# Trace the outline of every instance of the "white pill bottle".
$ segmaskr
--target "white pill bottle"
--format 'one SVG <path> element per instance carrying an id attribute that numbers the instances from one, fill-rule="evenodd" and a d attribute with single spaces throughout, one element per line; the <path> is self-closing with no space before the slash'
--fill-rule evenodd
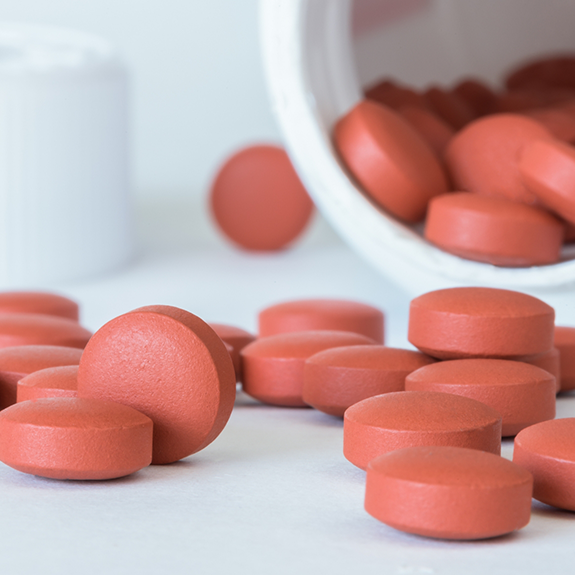
<path id="1" fill-rule="evenodd" d="M 416 87 L 424 87 L 432 83 L 449 85 L 464 77 L 475 76 L 499 86 L 503 73 L 518 63 L 544 54 L 575 52 L 575 2 L 567 0 L 364 0 L 261 0 L 261 29 L 264 64 L 274 110 L 284 137 L 284 142 L 301 177 L 321 212 L 350 246 L 367 261 L 414 296 L 435 289 L 469 285 L 498 287 L 523 291 L 544 299 L 556 308 L 559 323 L 575 323 L 575 262 L 565 250 L 561 263 L 529 268 L 506 268 L 465 260 L 441 251 L 427 243 L 419 233 L 374 207 L 348 176 L 335 152 L 331 138 L 334 123 L 362 98 L 362 88 L 384 77 L 392 77 Z"/>

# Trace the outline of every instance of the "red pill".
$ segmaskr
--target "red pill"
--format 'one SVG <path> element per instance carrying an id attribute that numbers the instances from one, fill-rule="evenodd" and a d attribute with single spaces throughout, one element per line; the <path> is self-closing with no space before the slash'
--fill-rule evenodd
<path id="1" fill-rule="evenodd" d="M 150 417 L 154 423 L 154 445 L 153 464 L 171 463 L 201 450 L 215 439 L 223 429 L 231 414 L 235 398 L 236 382 L 232 361 L 224 343 L 208 325 L 195 315 L 177 308 L 159 305 L 140 308 L 111 320 L 96 332 L 87 346 L 81 359 L 78 377 L 78 396 L 115 401 L 134 408 Z"/>
<path id="2" fill-rule="evenodd" d="M 230 346 L 230 353 L 233 363 L 237 381 L 241 381 L 241 362 L 240 353 L 243 348 L 250 343 L 255 340 L 255 336 L 247 331 L 237 327 L 224 324 L 209 323 L 210 326 L 222 340 L 225 343 Z"/>
<path id="3" fill-rule="evenodd" d="M 82 349 L 56 346 L 19 346 L 0 349 L 0 409 L 3 409 L 17 402 L 17 383 L 24 377 L 36 371 L 51 367 L 78 365 L 82 354 Z"/>
<path id="4" fill-rule="evenodd" d="M 243 368 L 243 391 L 263 403 L 274 405 L 294 407 L 308 407 L 302 397 L 304 368 L 305 360 L 323 350 L 338 347 L 371 344 L 375 343 L 372 339 L 352 332 L 321 330 L 283 333 L 261 338 L 246 346 L 241 352 Z"/>
<path id="5" fill-rule="evenodd" d="M 443 539 L 468 540 L 489 538 L 503 535 L 526 526 L 530 519 L 533 479 L 530 473 L 518 465 L 491 453 L 458 447 L 429 447 L 424 446 L 402 449 L 379 457 L 370 463 L 367 472 L 365 508 L 373 517 L 396 529 L 414 534 Z"/>
<path id="6" fill-rule="evenodd" d="M 414 128 L 433 150 L 438 157 L 442 158 L 445 150 L 449 142 L 455 133 L 455 130 L 448 124 L 431 111 L 419 107 L 409 106 L 402 106 L 398 110 L 404 119 Z"/>
<path id="7" fill-rule="evenodd" d="M 431 87 L 424 94 L 426 100 L 430 108 L 441 118 L 456 130 L 459 130 L 475 118 L 475 114 L 468 104 L 455 93 L 448 92 L 438 87 Z"/>
<path id="8" fill-rule="evenodd" d="M 410 304 L 408 338 L 413 345 L 428 355 L 442 359 L 455 359 L 469 357 L 484 357 L 503 358 L 522 355 L 532 355 L 549 351 L 553 346 L 554 320 L 554 309 L 537 298 L 515 291 L 491 288 L 464 287 L 446 289 L 429 292 L 412 300 Z"/>
<path id="9" fill-rule="evenodd" d="M 570 88 L 575 88 L 575 57 L 568 55 L 559 55 L 561 56 L 546 57 L 531 61 L 521 65 L 510 72 L 505 79 L 505 84 L 508 89 L 537 88 L 547 87 Z"/>
<path id="10" fill-rule="evenodd" d="M 504 197 L 516 201 L 529 204 L 536 203 L 536 197 L 523 183 L 518 166 L 521 149 L 527 144 L 534 141 L 552 139 L 552 135 L 540 123 L 521 115 L 509 114 L 496 114 L 476 120 L 455 135 L 448 145 L 445 156 L 447 166 L 456 189 L 479 193 L 485 195 Z"/>
<path id="11" fill-rule="evenodd" d="M 447 184 L 443 169 L 432 150 L 417 132 L 398 114 L 389 108 L 371 101 L 362 101 L 336 123 L 334 134 L 335 144 L 343 161 L 351 173 L 371 198 L 380 206 L 401 220 L 414 223 L 423 220 L 429 198 L 447 191 Z"/>
<path id="12" fill-rule="evenodd" d="M 497 411 L 481 402 L 461 396 L 431 391 L 403 391 L 375 396 L 359 402 L 347 409 L 344 415 L 344 455 L 351 463 L 365 470 L 369 462 L 380 455 L 400 448 L 422 445 L 436 445 L 465 447 L 487 451 L 499 454 L 501 447 L 501 416 Z"/>
<path id="13" fill-rule="evenodd" d="M 76 302 L 66 297 L 51 293 L 43 292 L 0 292 L 0 313 L 23 313 L 42 314 L 67 318 L 73 320 L 78 321 L 79 317 L 79 307 Z"/>
<path id="14" fill-rule="evenodd" d="M 502 433 L 503 437 L 516 435 L 519 431 L 538 422 L 553 419 L 555 414 L 556 379 L 549 372 L 532 365 L 516 361 L 480 358 L 445 361 L 422 367 L 408 375 L 405 382 L 405 389 L 409 391 L 440 392 L 462 396 L 479 401 L 491 407 L 502 416 Z"/>
<path id="15" fill-rule="evenodd" d="M 259 251 L 273 251 L 283 249 L 300 235 L 308 223 L 313 211 L 313 204 L 284 150 L 278 147 L 269 145 L 260 145 L 245 148 L 231 156 L 218 171 L 210 191 L 211 210 L 220 230 L 237 245 L 248 250 Z"/>
<path id="16" fill-rule="evenodd" d="M 575 150 L 571 145 L 556 141 L 541 140 L 533 142 L 523 148 L 519 164 L 522 179 L 527 188 L 537 196 L 541 203 L 554 211 L 570 223 L 575 224 Z"/>
<path id="17" fill-rule="evenodd" d="M 151 464 L 153 425 L 150 419 L 132 408 L 112 402 L 92 399 L 64 398 L 42 398 L 16 404 L 0 413 L 0 461 L 22 472 L 55 479 L 88 480 L 99 480 L 116 478 L 128 475 Z"/>
<path id="18" fill-rule="evenodd" d="M 553 108 L 548 109 L 543 109 L 533 110 L 526 112 L 526 116 L 539 122 L 555 137 L 560 140 L 571 144 L 575 143 L 575 116 L 564 110 Z"/>
<path id="19" fill-rule="evenodd" d="M 49 397 L 77 397 L 77 382 L 78 366 L 74 365 L 48 368 L 33 372 L 19 380 L 17 384 L 17 402 Z"/>
<path id="20" fill-rule="evenodd" d="M 429 206 L 424 233 L 427 240 L 445 251 L 464 258 L 500 266 L 517 267 L 551 264 L 559 260 L 564 234 L 564 226 L 559 220 L 544 210 L 503 198 L 486 196 L 465 192 L 442 195 L 432 199 Z"/>
<path id="21" fill-rule="evenodd" d="M 469 78 L 460 82 L 453 90 L 454 95 L 455 94 L 468 105 L 477 116 L 488 114 L 493 111 L 496 101 L 496 95 L 490 87 L 481 81 L 473 78 Z"/>
<path id="22" fill-rule="evenodd" d="M 404 86 L 401 86 L 390 80 L 384 80 L 367 89 L 365 93 L 366 98 L 372 100 L 389 107 L 396 109 L 406 105 L 413 106 L 420 108 L 427 108 L 427 103 L 423 95 L 418 93 L 412 89 Z"/>
<path id="23" fill-rule="evenodd" d="M 383 312 L 372 306 L 358 302 L 343 300 L 317 299 L 298 300 L 281 303 L 269 307 L 260 312 L 258 318 L 260 338 L 281 333 L 300 331 L 322 330 L 348 331 L 361 334 L 383 345 L 384 339 L 384 316 Z"/>
<path id="24" fill-rule="evenodd" d="M 538 501 L 564 509 L 575 511 L 575 492 L 573 488 L 575 481 L 575 443 L 573 439 L 575 435 L 575 418 L 567 418 L 539 423 L 521 431 L 517 436 L 514 443 L 513 461 L 533 474 L 534 481 L 533 496 Z"/>
<path id="25" fill-rule="evenodd" d="M 521 356 L 510 358 L 509 359 L 530 364 L 540 368 L 546 371 L 555 377 L 556 383 L 556 393 L 560 392 L 561 380 L 561 376 L 560 355 L 559 350 L 554 346 L 550 351 L 539 354 Z"/>
<path id="26" fill-rule="evenodd" d="M 561 378 L 560 391 L 569 391 L 575 389 L 575 327 L 555 326 L 554 345 L 559 350 L 560 360 L 560 368 Z"/>
<path id="27" fill-rule="evenodd" d="M 405 390 L 405 377 L 414 370 L 434 362 L 435 360 L 419 352 L 381 346 L 354 346 L 329 349 L 314 355 L 305 361 L 303 384 L 303 401 L 318 410 L 341 418 L 347 408 L 364 399 L 377 395 Z"/>

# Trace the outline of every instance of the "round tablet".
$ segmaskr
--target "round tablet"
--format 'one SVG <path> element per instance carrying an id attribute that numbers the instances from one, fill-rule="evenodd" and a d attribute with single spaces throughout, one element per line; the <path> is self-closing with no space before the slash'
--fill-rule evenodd
<path id="1" fill-rule="evenodd" d="M 242 377 L 240 352 L 248 344 L 255 340 L 255 336 L 247 331 L 237 327 L 224 324 L 209 323 L 210 326 L 222 340 L 222 341 L 231 347 L 230 353 L 233 363 L 237 381 L 241 381 Z"/>
<path id="2" fill-rule="evenodd" d="M 560 391 L 569 391 L 575 389 L 575 327 L 555 326 L 554 345 L 559 350 L 560 362 L 560 368 L 561 378 Z"/>
<path id="3" fill-rule="evenodd" d="M 92 399 L 64 398 L 42 398 L 32 401 L 26 401 L 12 406 L 0 412 L 0 461 L 22 472 L 55 479 L 88 480 L 112 479 L 128 475 L 150 464 L 152 455 L 152 443 L 153 425 L 150 419 L 132 408 L 112 402 Z"/>
<path id="4" fill-rule="evenodd" d="M 531 204 L 536 202 L 536 196 L 524 186 L 518 167 L 519 154 L 522 148 L 531 141 L 552 139 L 551 133 L 538 122 L 517 114 L 495 114 L 474 121 L 454 136 L 446 149 L 445 160 L 455 188 L 459 190 L 481 193 L 487 195 L 504 197 L 515 201 Z"/>
<path id="5" fill-rule="evenodd" d="M 232 361 L 224 343 L 206 323 L 191 313 L 174 307 L 157 305 L 140 308 L 111 320 L 96 332 L 87 346 L 81 359 L 78 376 L 78 396 L 115 401 L 132 407 L 150 417 L 154 423 L 154 443 L 153 464 L 171 463 L 201 450 L 215 439 L 223 429 L 231 414 L 235 398 L 236 382 Z"/>
<path id="6" fill-rule="evenodd" d="M 521 355 L 531 355 L 545 352 L 553 348 L 554 319 L 555 315 L 553 308 L 537 298 L 515 291 L 492 288 L 471 287 L 445 289 L 429 292 L 412 300 L 410 305 L 408 335 L 409 341 L 424 353 L 442 359 L 453 359 L 469 357 L 495 357 L 502 358 Z"/>
<path id="7" fill-rule="evenodd" d="M 325 350 L 308 358 L 305 363 L 303 381 L 303 401 L 318 410 L 341 418 L 348 407 L 366 398 L 390 392 L 403 391 L 405 387 L 405 377 L 414 370 L 434 362 L 435 360 L 419 352 L 381 346 L 360 346 L 342 347 Z"/>
<path id="8" fill-rule="evenodd" d="M 309 222 L 313 209 L 313 204 L 295 171 L 285 151 L 279 147 L 268 145 L 258 145 L 245 148 L 228 158 L 215 177 L 210 193 L 210 201 L 212 213 L 221 231 L 232 241 L 243 248 L 256 251 L 272 251 L 284 248 L 299 236 Z"/>
<path id="9" fill-rule="evenodd" d="M 66 366 L 48 368 L 33 372 L 19 380 L 17 384 L 17 402 L 50 397 L 77 397 L 77 383 L 78 365 Z"/>
<path id="10" fill-rule="evenodd" d="M 575 492 L 573 488 L 575 481 L 575 444 L 573 440 L 575 433 L 575 417 L 542 422 L 527 428 L 520 432 L 515 439 L 514 444 L 513 461 L 533 474 L 534 482 L 533 497 L 543 503 L 564 509 L 575 511 Z"/>
<path id="11" fill-rule="evenodd" d="M 79 319 L 79 306 L 75 301 L 60 295 L 44 292 L 19 292 L 0 292 L 0 313 L 24 313 L 43 314 L 67 318 L 76 321 Z"/>
<path id="12" fill-rule="evenodd" d="M 374 307 L 358 302 L 343 300 L 317 299 L 284 302 L 268 307 L 260 312 L 258 318 L 260 338 L 281 333 L 314 330 L 325 330 L 348 331 L 364 335 L 378 343 L 384 344 L 384 315 L 382 311 Z"/>
<path id="13" fill-rule="evenodd" d="M 423 95 L 408 87 L 399 85 L 391 80 L 386 79 L 368 88 L 365 93 L 366 98 L 395 109 L 405 105 L 415 106 L 421 108 L 427 108 L 427 103 Z"/>
<path id="14" fill-rule="evenodd" d="M 529 425 L 554 418 L 555 412 L 556 381 L 554 376 L 541 368 L 521 362 L 497 359 L 464 359 L 439 362 L 421 368 L 406 376 L 405 389 L 411 391 L 440 392 L 462 396 L 482 402 L 494 409 L 502 416 L 502 436 L 513 436 Z"/>
<path id="15" fill-rule="evenodd" d="M 484 115 L 492 112 L 496 102 L 496 96 L 492 89 L 485 83 L 474 78 L 468 78 L 457 84 L 453 90 L 454 95 L 455 94 L 466 103 L 474 112 L 478 116 Z"/>
<path id="16" fill-rule="evenodd" d="M 445 150 L 449 142 L 456 132 L 450 125 L 435 114 L 429 110 L 420 107 L 410 106 L 402 106 L 398 110 L 404 119 L 414 128 L 433 150 L 438 157 L 442 159 Z"/>
<path id="17" fill-rule="evenodd" d="M 294 407 L 308 407 L 302 398 L 303 386 L 303 377 L 305 360 L 319 352 L 330 348 L 347 346 L 373 344 L 374 341 L 362 335 L 350 332 L 319 330 L 285 333 L 260 338 L 244 348 L 241 353 L 243 369 L 243 391 L 263 403 L 274 405 Z"/>
<path id="18" fill-rule="evenodd" d="M 459 130 L 474 119 L 475 115 L 469 105 L 455 93 L 446 91 L 437 87 L 431 87 L 424 94 L 426 100 L 430 108 L 441 118 L 456 130 Z"/>
<path id="19" fill-rule="evenodd" d="M 410 222 L 417 222 L 423 219 L 429 198 L 447 191 L 447 185 L 443 169 L 434 153 L 414 128 L 397 113 L 389 108 L 371 101 L 362 101 L 336 123 L 334 134 L 335 145 L 345 165 L 370 197 L 380 206 L 398 218 Z"/>
<path id="20" fill-rule="evenodd" d="M 486 196 L 465 192 L 442 195 L 432 199 L 429 206 L 424 233 L 427 240 L 445 251 L 464 258 L 501 266 L 522 267 L 555 263 L 559 260 L 564 234 L 564 226 L 559 220 L 544 210 L 502 198 Z"/>
<path id="21" fill-rule="evenodd" d="M 17 402 L 17 383 L 24 377 L 36 371 L 51 367 L 78 365 L 82 354 L 82 349 L 56 346 L 19 346 L 0 349 L 0 409 L 3 409 Z"/>
<path id="22" fill-rule="evenodd" d="M 571 144 L 575 143 L 575 116 L 567 111 L 555 108 L 542 109 L 532 110 L 525 113 L 528 117 L 539 122 L 556 138 L 560 140 Z"/>
<path id="23" fill-rule="evenodd" d="M 370 463 L 367 472 L 365 508 L 370 515 L 396 529 L 410 533 L 434 538 L 464 540 L 483 539 L 503 535 L 526 526 L 530 519 L 533 479 L 530 473 L 514 463 L 491 453 L 457 447 L 432 447 L 408 447 L 379 457 Z"/>
<path id="24" fill-rule="evenodd" d="M 525 146 L 520 157 L 519 166 L 524 183 L 539 199 L 543 204 L 571 223 L 575 224 L 575 150 L 571 145 L 556 141 L 547 141 L 543 140 L 533 142 Z"/>
<path id="25" fill-rule="evenodd" d="M 400 448 L 422 445 L 436 445 L 465 447 L 487 451 L 499 454 L 501 447 L 501 415 L 492 408 L 478 401 L 461 396 L 430 391 L 403 391 L 375 396 L 359 402 L 347 409 L 344 415 L 344 455 L 351 463 L 365 470 L 369 462 L 380 455 Z"/>
<path id="26" fill-rule="evenodd" d="M 554 346 L 550 351 L 539 354 L 520 356 L 509 358 L 513 360 L 530 364 L 540 368 L 546 371 L 555 377 L 556 383 L 556 393 L 560 392 L 561 380 L 561 376 L 560 355 L 559 350 Z"/>
<path id="27" fill-rule="evenodd" d="M 92 334 L 73 320 L 61 317 L 29 313 L 1 313 L 0 318 L 0 348 L 24 345 L 47 345 L 84 348 Z"/>

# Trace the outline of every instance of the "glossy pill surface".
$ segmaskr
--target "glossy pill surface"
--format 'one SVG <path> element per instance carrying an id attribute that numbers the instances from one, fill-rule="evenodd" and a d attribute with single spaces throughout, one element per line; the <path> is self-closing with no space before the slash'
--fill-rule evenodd
<path id="1" fill-rule="evenodd" d="M 530 519 L 533 480 L 530 473 L 514 463 L 491 453 L 458 447 L 429 447 L 425 446 L 402 449 L 379 457 L 370 463 L 367 472 L 365 507 L 366 511 L 385 524 L 405 532 L 434 538 L 464 540 L 491 538 L 509 533 L 527 525 Z"/>
<path id="2" fill-rule="evenodd" d="M 417 222 L 423 219 L 429 198 L 447 191 L 447 183 L 441 166 L 432 150 L 412 126 L 398 114 L 389 108 L 371 101 L 362 101 L 336 123 L 334 134 L 335 145 L 345 165 L 370 197 L 380 206 L 399 219 L 409 222 Z"/>
<path id="3" fill-rule="evenodd" d="M 304 367 L 306 359 L 324 350 L 337 347 L 374 344 L 373 340 L 362 335 L 350 332 L 322 330 L 284 333 L 260 338 L 244 348 L 241 353 L 243 368 L 243 391 L 263 403 L 274 405 L 294 407 L 308 407 L 302 398 L 303 390 Z"/>
<path id="4" fill-rule="evenodd" d="M 465 192 L 442 195 L 432 199 L 430 203 L 424 233 L 426 239 L 435 245 L 448 252 L 467 259 L 508 267 L 525 267 L 556 263 L 559 259 L 565 230 L 561 221 L 542 209 L 501 198 Z"/>
<path id="5" fill-rule="evenodd" d="M 573 488 L 575 479 L 575 417 L 542 422 L 525 429 L 519 433 L 515 439 L 514 446 L 513 461 L 533 474 L 534 480 L 533 497 L 541 502 L 564 509 L 575 511 L 575 492 Z"/>
<path id="6" fill-rule="evenodd" d="M 73 320 L 78 321 L 79 317 L 79 307 L 76 302 L 66 297 L 56 294 L 45 292 L 29 292 L 20 291 L 16 292 L 0 292 L 0 313 L 24 313 L 43 314 L 47 315 L 67 318 Z"/>
<path id="7" fill-rule="evenodd" d="M 134 408 L 150 417 L 154 423 L 154 448 L 153 463 L 162 464 L 174 462 L 202 449 L 214 440 L 223 429 L 230 416 L 235 398 L 236 382 L 232 361 L 224 343 L 206 323 L 191 313 L 174 307 L 157 305 L 140 308 L 111 320 L 96 332 L 86 348 L 81 360 L 78 376 L 78 396 L 115 401 Z"/>
<path id="8" fill-rule="evenodd" d="M 348 409 L 344 415 L 344 456 L 356 466 L 365 469 L 370 461 L 379 455 L 402 448 L 420 445 L 440 445 L 472 448 L 499 454 L 501 447 L 501 415 L 490 407 L 475 400 L 455 395 L 430 391 L 404 391 L 375 396 L 359 402 Z"/>
<path id="9" fill-rule="evenodd" d="M 348 407 L 366 398 L 385 393 L 403 391 L 405 387 L 405 377 L 414 370 L 434 362 L 432 358 L 416 351 L 380 346 L 353 346 L 329 349 L 314 355 L 305 361 L 303 388 L 303 400 L 315 409 L 341 418 Z"/>
<path id="10" fill-rule="evenodd" d="M 260 338 L 281 333 L 315 330 L 325 330 L 348 331 L 361 334 L 381 344 L 384 342 L 384 315 L 382 311 L 372 306 L 363 303 L 345 300 L 316 299 L 290 301 L 270 306 L 259 313 L 258 321 Z"/>
<path id="11" fill-rule="evenodd" d="M 493 288 L 466 287 L 462 288 L 451 288 L 429 292 L 412 300 L 410 306 L 408 336 L 409 341 L 424 353 L 442 359 L 453 359 L 469 357 L 505 357 L 536 354 L 548 351 L 553 347 L 554 319 L 554 309 L 537 298 L 519 292 Z"/>
<path id="12" fill-rule="evenodd" d="M 575 327 L 555 326 L 554 345 L 559 350 L 560 360 L 561 383 L 560 387 L 561 391 L 569 391 L 575 389 Z"/>
<path id="13" fill-rule="evenodd" d="M 555 418 L 556 379 L 550 373 L 538 367 L 520 362 L 496 359 L 463 359 L 439 362 L 419 369 L 406 376 L 406 390 L 417 391 L 432 391 L 455 394 L 473 399 L 489 405 L 502 416 L 502 436 L 513 436 L 529 425 Z"/>
<path id="14" fill-rule="evenodd" d="M 279 147 L 268 145 L 259 145 L 245 148 L 232 155 L 219 170 L 212 185 L 210 193 L 211 210 L 220 230 L 237 245 L 248 250 L 261 251 L 272 251 L 284 248 L 299 236 L 308 223 L 313 211 L 313 204 L 295 171 L 286 152 Z"/>
<path id="15" fill-rule="evenodd" d="M 152 453 L 152 422 L 148 417 L 129 407 L 111 402 L 91 399 L 65 398 L 45 398 L 16 404 L 0 412 L 0 461 L 22 472 L 55 479 L 92 480 L 112 479 L 130 474 L 150 464 Z"/>
<path id="16" fill-rule="evenodd" d="M 77 397 L 77 382 L 78 366 L 62 366 L 43 369 L 32 373 L 19 380 L 17 386 L 17 402 L 49 397 Z"/>

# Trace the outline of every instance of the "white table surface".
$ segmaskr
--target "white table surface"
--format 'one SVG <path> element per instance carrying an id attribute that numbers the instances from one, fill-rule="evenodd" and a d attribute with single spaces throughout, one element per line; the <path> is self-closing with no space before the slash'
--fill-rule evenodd
<path id="1" fill-rule="evenodd" d="M 376 521 L 363 510 L 364 473 L 346 461 L 342 454 L 342 421 L 312 410 L 265 407 L 240 393 L 231 420 L 218 439 L 203 451 L 173 465 L 149 467 L 129 477 L 108 482 L 62 482 L 25 475 L 0 464 L 0 565 L 2 574 L 95 574 L 156 573 L 237 574 L 351 573 L 372 574 L 445 574 L 572 573 L 575 565 L 575 516 L 534 502 L 531 523 L 518 533 L 489 541 L 448 543 L 400 533 Z M 215 235 L 198 205 L 169 203 L 142 206 L 138 213 L 139 254 L 130 268 L 88 281 L 50 287 L 77 299 L 82 304 L 84 325 L 94 330 L 113 317 L 142 305 L 162 303 L 184 307 L 208 321 L 231 323 L 254 331 L 257 311 L 268 304 L 294 298 L 327 296 L 357 299 L 383 308 L 387 314 L 387 344 L 406 347 L 408 297 L 365 265 L 319 221 L 295 249 L 274 255 L 249 255 L 233 249 Z M 575 397 L 561 397 L 558 402 L 559 417 L 575 415 Z M 511 457 L 512 441 L 504 441 L 503 455 Z"/>

